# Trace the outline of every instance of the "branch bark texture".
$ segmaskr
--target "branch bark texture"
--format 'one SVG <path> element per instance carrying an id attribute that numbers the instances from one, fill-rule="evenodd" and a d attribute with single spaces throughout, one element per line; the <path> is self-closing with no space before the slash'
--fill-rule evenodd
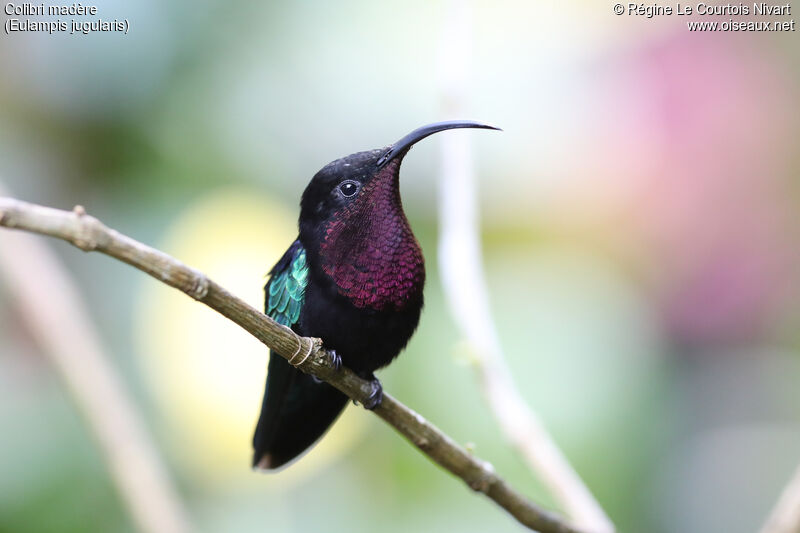
<path id="1" fill-rule="evenodd" d="M 0 277 L 8 281 L 8 288 L 16 303 L 16 309 L 41 346 L 43 353 L 65 384 L 97 442 L 115 486 L 137 529 L 142 533 L 188 533 L 193 529 L 187 512 L 144 421 L 123 380 L 110 362 L 88 309 L 68 271 L 42 239 L 24 233 L 4 232 L 0 236 Z"/>
<path id="2" fill-rule="evenodd" d="M 371 385 L 346 368 L 336 371 L 331 358 L 319 339 L 298 336 L 290 329 L 275 322 L 261 312 L 233 295 L 202 273 L 161 252 L 109 228 L 77 206 L 72 212 L 53 209 L 8 198 L 0 198 L 0 225 L 50 236 L 64 240 L 85 251 L 97 251 L 125 262 L 184 293 L 215 310 L 238 325 L 300 369 L 326 381 L 362 405 L 371 393 Z M 524 525 L 543 533 L 581 533 L 578 529 L 557 516 L 531 502 L 494 472 L 492 465 L 471 454 L 423 417 L 384 392 L 383 401 L 373 412 L 390 425 L 432 460 L 461 479 L 472 489 L 483 493 Z"/>

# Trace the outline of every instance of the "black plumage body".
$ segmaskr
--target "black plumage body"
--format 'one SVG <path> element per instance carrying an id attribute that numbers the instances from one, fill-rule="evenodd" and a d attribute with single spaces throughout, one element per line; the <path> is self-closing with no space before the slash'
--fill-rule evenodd
<path id="1" fill-rule="evenodd" d="M 301 335 L 321 338 L 325 346 L 336 351 L 344 365 L 363 377 L 367 378 L 376 370 L 389 364 L 405 346 L 417 327 L 423 303 L 422 290 L 420 285 L 418 298 L 402 310 L 378 310 L 356 307 L 345 297 L 339 294 L 336 287 L 324 272 L 316 272 L 313 263 L 310 267 L 310 278 L 305 295 L 305 301 L 296 331 Z"/>
<path id="2" fill-rule="evenodd" d="M 421 127 L 388 148 L 357 153 L 328 164 L 314 176 L 303 194 L 299 222 L 299 236 L 272 270 L 266 288 L 266 312 L 301 335 L 321 338 L 326 349 L 335 351 L 343 364 L 364 378 L 374 380 L 377 403 L 381 398 L 379 382 L 373 376 L 374 371 L 390 363 L 406 345 L 418 325 L 423 302 L 425 271 L 422 253 L 403 211 L 399 190 L 399 170 L 402 159 L 415 142 L 435 132 L 460 127 L 490 127 L 472 122 L 448 122 Z M 254 438 L 254 466 L 269 469 L 278 468 L 295 458 L 315 442 L 337 417 L 347 402 L 346 396 L 331 386 L 299 371 L 278 355 L 272 354 L 269 363 L 266 390 Z"/>

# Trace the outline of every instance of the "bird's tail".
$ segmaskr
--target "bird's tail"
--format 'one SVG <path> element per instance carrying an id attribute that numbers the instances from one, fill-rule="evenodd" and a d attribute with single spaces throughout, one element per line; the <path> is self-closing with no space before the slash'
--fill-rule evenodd
<path id="1" fill-rule="evenodd" d="M 321 382 L 291 366 L 285 359 L 276 354 L 272 354 L 269 362 L 266 387 L 260 415 L 253 439 L 254 454 L 252 466 L 265 469 L 276 469 L 295 458 L 317 441 L 340 414 L 347 402 L 347 397 L 329 384 Z"/>

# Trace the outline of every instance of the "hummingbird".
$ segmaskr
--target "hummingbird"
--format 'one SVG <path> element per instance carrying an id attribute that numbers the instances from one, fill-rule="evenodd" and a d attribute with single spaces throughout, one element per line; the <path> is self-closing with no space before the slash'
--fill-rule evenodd
<path id="1" fill-rule="evenodd" d="M 403 210 L 399 188 L 399 170 L 404 157 L 415 143 L 435 133 L 456 128 L 500 129 L 478 122 L 457 120 L 429 124 L 416 129 L 390 146 L 352 154 L 327 164 L 313 177 L 303 193 L 300 204 L 299 235 L 272 269 L 265 287 L 265 314 L 300 335 L 320 338 L 333 357 L 337 368 L 344 365 L 372 384 L 372 392 L 363 407 L 374 410 L 382 400 L 382 386 L 373 372 L 387 365 L 403 350 L 417 327 L 423 305 L 425 270 L 423 254 Z M 293 460 L 319 440 L 345 407 L 348 397 L 329 384 L 299 370 L 277 354 L 270 355 L 262 407 L 253 438 L 253 467 L 272 471 Z"/>

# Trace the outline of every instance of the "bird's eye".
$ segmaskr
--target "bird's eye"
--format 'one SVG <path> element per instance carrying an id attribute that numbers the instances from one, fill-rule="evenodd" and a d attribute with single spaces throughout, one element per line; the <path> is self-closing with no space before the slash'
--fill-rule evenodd
<path id="1" fill-rule="evenodd" d="M 338 188 L 344 197 L 353 197 L 359 190 L 359 185 L 357 181 L 348 180 L 341 183 Z"/>

